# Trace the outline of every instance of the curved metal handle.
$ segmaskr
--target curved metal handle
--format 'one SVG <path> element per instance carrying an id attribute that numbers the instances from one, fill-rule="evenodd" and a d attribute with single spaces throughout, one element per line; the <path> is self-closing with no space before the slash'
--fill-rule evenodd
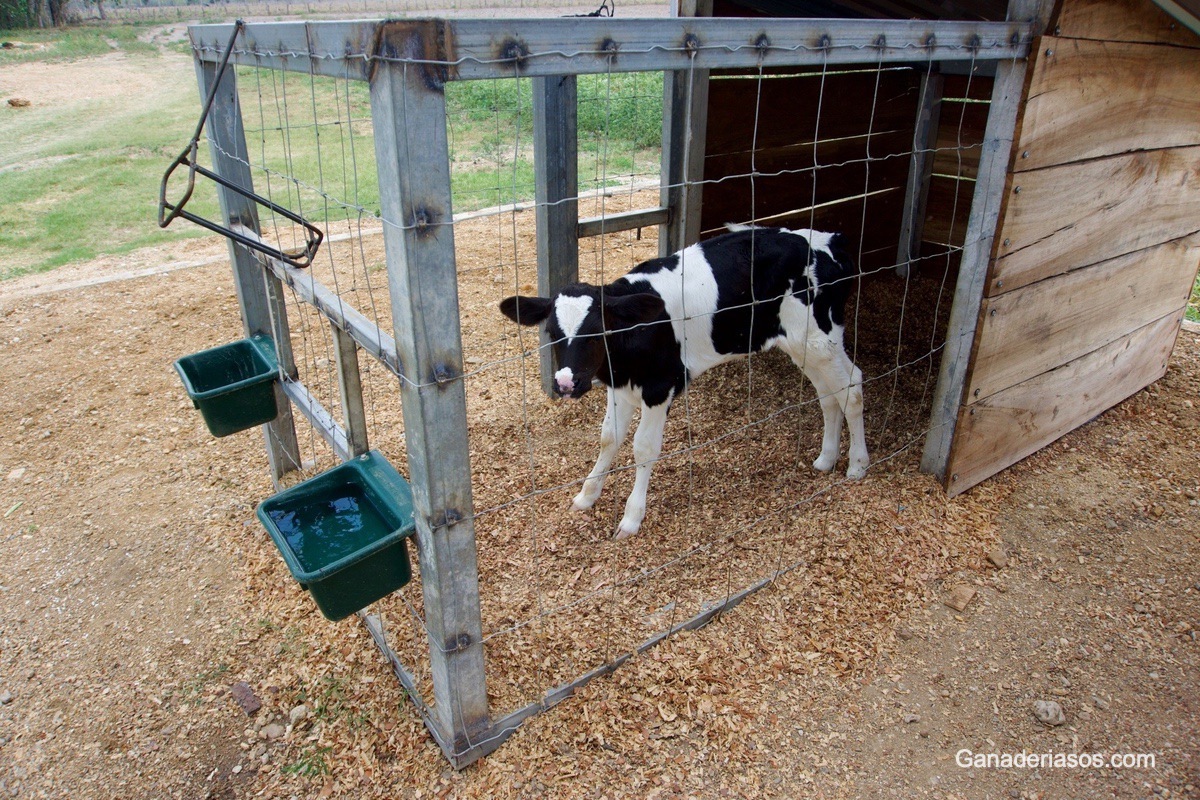
<path id="1" fill-rule="evenodd" d="M 199 165 L 197 158 L 199 138 L 208 119 L 219 86 L 238 36 L 244 30 L 244 22 L 237 19 L 231 37 L 220 62 L 216 77 L 209 90 L 200 118 L 190 142 L 166 170 L 160 184 L 158 208 L 158 225 L 163 229 L 180 217 L 214 232 L 219 233 L 241 244 L 298 268 L 310 267 L 324 236 L 322 230 L 299 215 L 230 181 Z M 287 250 L 270 246 L 257 237 L 249 236 L 233 228 L 198 216 L 184 209 L 194 192 L 197 175 L 210 179 L 228 190 L 236 193 L 303 227 L 305 231 L 305 244 L 302 248 Z M 172 175 L 179 166 L 188 166 L 188 180 L 182 199 L 175 203 L 167 201 L 167 186 Z"/>

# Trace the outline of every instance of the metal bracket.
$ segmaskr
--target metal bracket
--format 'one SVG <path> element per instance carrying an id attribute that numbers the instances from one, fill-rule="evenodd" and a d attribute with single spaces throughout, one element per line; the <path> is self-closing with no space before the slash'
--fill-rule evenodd
<path id="1" fill-rule="evenodd" d="M 163 229 L 180 217 L 246 246 L 298 268 L 310 266 L 324 237 L 322 230 L 299 215 L 224 178 L 212 171 L 199 165 L 197 159 L 199 138 L 208 119 L 217 90 L 225 71 L 237 37 L 244 30 L 244 21 L 238 20 L 222 58 L 214 81 L 206 99 L 203 111 L 190 142 L 164 173 L 160 186 L 158 209 L 158 226 Z M 234 229 L 191 213 L 184 208 L 194 194 L 196 175 L 202 176 L 300 226 L 305 230 L 305 245 L 301 248 L 286 250 L 268 245 L 259 238 L 248 236 Z M 168 182 L 176 169 L 184 164 L 188 167 L 188 181 L 183 197 L 176 203 L 168 202 L 166 195 Z"/>

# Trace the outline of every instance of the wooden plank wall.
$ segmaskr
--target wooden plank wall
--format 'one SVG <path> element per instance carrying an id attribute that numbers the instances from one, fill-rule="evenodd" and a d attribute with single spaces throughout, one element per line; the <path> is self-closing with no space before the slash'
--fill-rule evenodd
<path id="1" fill-rule="evenodd" d="M 1025 107 L 1018 128 L 1006 195 L 971 361 L 966 402 L 960 411 L 947 474 L 947 490 L 957 494 L 1058 438 L 1163 376 L 1200 258 L 1200 73 L 1200 37 L 1173 27 L 1174 22 L 1148 0 L 1064 0 L 1051 35 L 1040 40 L 1031 59 Z"/>
<path id="2" fill-rule="evenodd" d="M 766 75 L 714 72 L 710 82 L 701 226 L 704 236 L 720 232 L 726 222 L 743 222 L 756 219 L 764 223 L 842 231 L 860 243 L 864 271 L 893 265 L 908 171 L 921 72 L 910 67 L 879 70 L 873 66 L 796 74 L 773 72 Z"/>

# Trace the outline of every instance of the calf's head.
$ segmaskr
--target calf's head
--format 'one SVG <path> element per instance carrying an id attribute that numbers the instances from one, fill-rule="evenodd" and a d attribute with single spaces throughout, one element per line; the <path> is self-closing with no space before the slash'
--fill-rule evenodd
<path id="1" fill-rule="evenodd" d="M 664 303 L 658 295 L 646 293 L 615 295 L 603 292 L 601 288 L 584 284 L 577 284 L 566 288 L 551 298 L 519 296 L 508 297 L 499 304 L 501 312 L 515 322 L 525 325 L 537 325 L 545 322 L 559 369 L 555 374 L 555 390 L 558 395 L 574 399 L 580 397 L 590 389 L 593 378 L 606 378 L 602 371 L 608 368 L 612 334 L 637 335 L 637 327 L 657 320 L 664 312 Z"/>

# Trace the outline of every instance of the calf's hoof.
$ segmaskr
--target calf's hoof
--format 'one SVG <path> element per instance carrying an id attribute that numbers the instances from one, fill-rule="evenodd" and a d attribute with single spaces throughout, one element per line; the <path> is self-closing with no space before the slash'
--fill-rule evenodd
<path id="1" fill-rule="evenodd" d="M 849 466 L 846 474 L 848 479 L 854 480 L 858 480 L 866 476 L 867 470 L 867 464 L 853 464 Z"/>
<path id="2" fill-rule="evenodd" d="M 832 470 L 836 464 L 837 456 L 836 454 L 829 456 L 822 454 L 813 463 L 813 468 L 821 472 L 828 472 Z"/>
<path id="3" fill-rule="evenodd" d="M 640 523 L 636 524 L 630 523 L 623 520 L 619 526 L 613 540 L 618 541 L 626 539 L 637 533 L 640 527 Z"/>
<path id="4" fill-rule="evenodd" d="M 574 498 L 572 504 L 573 511 L 586 511 L 591 509 L 600 495 L 600 491 L 589 492 L 586 488 L 578 493 Z"/>

